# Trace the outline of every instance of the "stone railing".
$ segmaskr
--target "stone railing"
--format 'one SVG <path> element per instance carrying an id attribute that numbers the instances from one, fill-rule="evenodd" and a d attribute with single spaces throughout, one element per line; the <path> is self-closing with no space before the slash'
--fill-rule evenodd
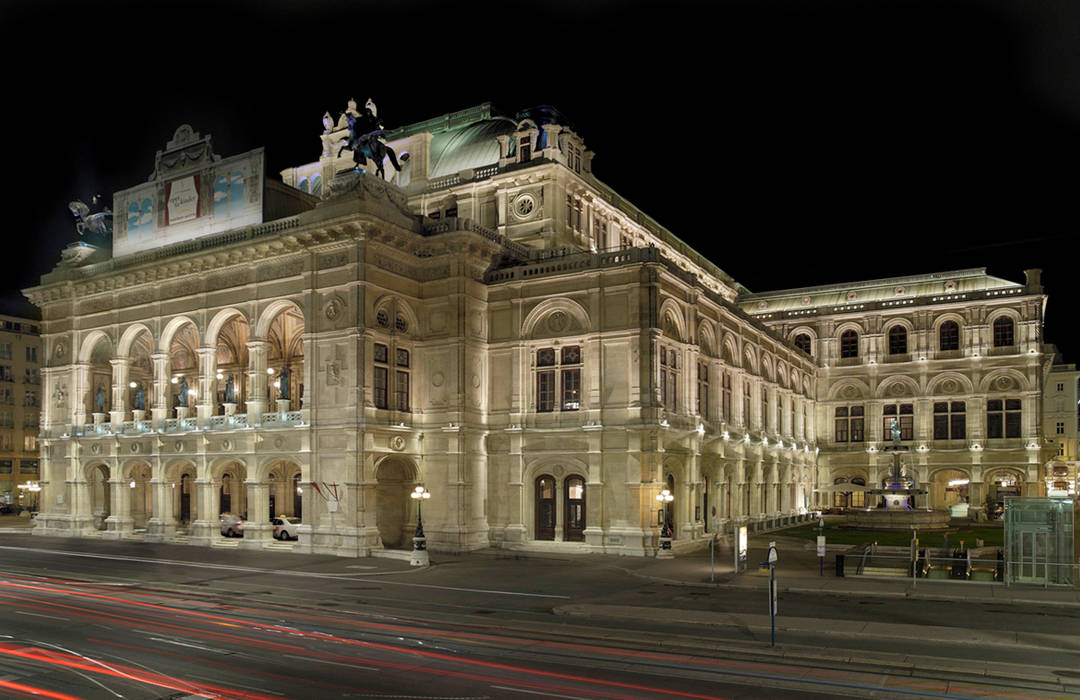
<path id="1" fill-rule="evenodd" d="M 250 427 L 277 428 L 304 427 L 308 425 L 309 411 L 305 409 L 285 412 L 270 412 L 259 414 L 259 424 L 252 425 L 248 414 L 215 415 L 210 417 L 205 425 L 200 425 L 198 417 L 170 418 L 162 420 L 160 426 L 155 429 L 152 420 L 126 421 L 119 423 L 92 423 L 73 426 L 69 425 L 53 425 L 42 429 L 41 437 L 54 438 L 87 437 L 114 435 L 134 435 L 157 432 L 162 433 L 177 433 L 245 429 Z"/>

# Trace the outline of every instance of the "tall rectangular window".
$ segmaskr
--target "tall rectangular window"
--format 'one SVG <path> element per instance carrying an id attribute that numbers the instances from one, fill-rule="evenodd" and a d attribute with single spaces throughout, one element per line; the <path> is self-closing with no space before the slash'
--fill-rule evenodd
<path id="1" fill-rule="evenodd" d="M 373 359 L 376 364 L 373 375 L 373 399 L 375 407 L 381 409 L 389 409 L 389 369 L 385 365 L 389 364 L 388 354 L 388 346 L 376 342 L 373 349 Z"/>
<path id="2" fill-rule="evenodd" d="M 883 435 L 886 442 L 891 441 L 892 437 L 892 422 L 897 420 L 900 431 L 900 440 L 905 441 L 913 440 L 913 404 L 891 404 L 883 407 Z"/>
<path id="3" fill-rule="evenodd" d="M 709 402 L 708 392 L 709 388 L 709 371 L 707 362 L 698 362 L 697 389 L 697 413 L 703 419 L 707 420 L 709 416 L 708 406 Z"/>
<path id="4" fill-rule="evenodd" d="M 537 412 L 550 412 L 554 410 L 555 378 L 555 374 L 554 370 L 537 371 Z"/>
<path id="5" fill-rule="evenodd" d="M 745 381 L 743 389 L 743 426 L 749 429 L 751 416 L 751 382 Z"/>
<path id="6" fill-rule="evenodd" d="M 865 442 L 864 406 L 844 406 L 835 408 L 834 415 L 834 442 Z"/>
<path id="7" fill-rule="evenodd" d="M 724 371 L 721 376 L 722 388 L 722 419 L 730 423 L 733 419 L 732 412 L 732 378 L 730 372 Z"/>
<path id="8" fill-rule="evenodd" d="M 966 402 L 935 402 L 933 406 L 934 413 L 933 426 L 935 440 L 962 439 L 966 438 Z"/>
<path id="9" fill-rule="evenodd" d="M 987 401 L 987 438 L 1021 438 L 1021 422 L 1022 415 L 1020 399 L 992 399 Z"/>
<path id="10" fill-rule="evenodd" d="M 567 346 L 562 349 L 560 355 L 560 370 L 562 397 L 561 404 L 563 411 L 575 411 L 580 409 L 581 395 L 581 364 L 582 360 L 580 346 Z"/>
<path id="11" fill-rule="evenodd" d="M 678 405 L 677 399 L 678 391 L 678 376 L 679 364 L 678 353 L 673 349 L 660 346 L 660 378 L 661 402 L 664 408 L 671 412 L 676 412 Z"/>

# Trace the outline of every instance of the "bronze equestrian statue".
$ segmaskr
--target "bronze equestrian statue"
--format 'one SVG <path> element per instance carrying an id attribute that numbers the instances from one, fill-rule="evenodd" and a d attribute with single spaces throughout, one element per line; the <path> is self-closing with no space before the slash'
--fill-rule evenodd
<path id="1" fill-rule="evenodd" d="M 383 160 L 388 157 L 395 170 L 400 172 L 401 168 L 393 149 L 385 145 L 380 139 L 388 134 L 375 114 L 373 103 L 369 99 L 362 114 L 347 114 L 346 119 L 350 133 L 339 150 L 338 157 L 346 150 L 352 150 L 355 169 L 359 172 L 364 172 L 368 160 L 373 160 L 376 164 L 376 174 L 381 178 L 385 178 Z"/>

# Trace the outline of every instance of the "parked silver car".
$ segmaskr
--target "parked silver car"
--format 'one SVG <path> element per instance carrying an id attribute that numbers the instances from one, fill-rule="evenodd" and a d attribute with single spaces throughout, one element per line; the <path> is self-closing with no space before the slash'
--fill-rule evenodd
<path id="1" fill-rule="evenodd" d="M 221 513 L 220 518 L 221 534 L 227 537 L 242 537 L 245 521 L 237 515 L 230 513 Z"/>

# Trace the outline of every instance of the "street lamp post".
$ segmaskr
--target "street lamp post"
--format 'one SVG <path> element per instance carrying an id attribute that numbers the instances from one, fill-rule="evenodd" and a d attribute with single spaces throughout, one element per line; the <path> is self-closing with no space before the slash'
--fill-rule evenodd
<path id="1" fill-rule="evenodd" d="M 663 489 L 661 493 L 656 496 L 656 500 L 661 504 L 660 510 L 662 523 L 662 527 L 659 539 L 659 547 L 657 551 L 657 558 L 673 558 L 672 545 L 672 531 L 670 519 L 670 504 L 675 498 L 668 489 Z"/>
<path id="2" fill-rule="evenodd" d="M 410 498 L 416 500 L 418 505 L 418 513 L 417 526 L 414 534 L 413 543 L 413 549 L 410 560 L 411 566 L 427 566 L 429 563 L 429 557 L 426 546 L 426 538 L 424 534 L 422 522 L 422 503 L 431 497 L 431 493 L 422 486 L 417 486 L 411 494 L 410 492 Z"/>

